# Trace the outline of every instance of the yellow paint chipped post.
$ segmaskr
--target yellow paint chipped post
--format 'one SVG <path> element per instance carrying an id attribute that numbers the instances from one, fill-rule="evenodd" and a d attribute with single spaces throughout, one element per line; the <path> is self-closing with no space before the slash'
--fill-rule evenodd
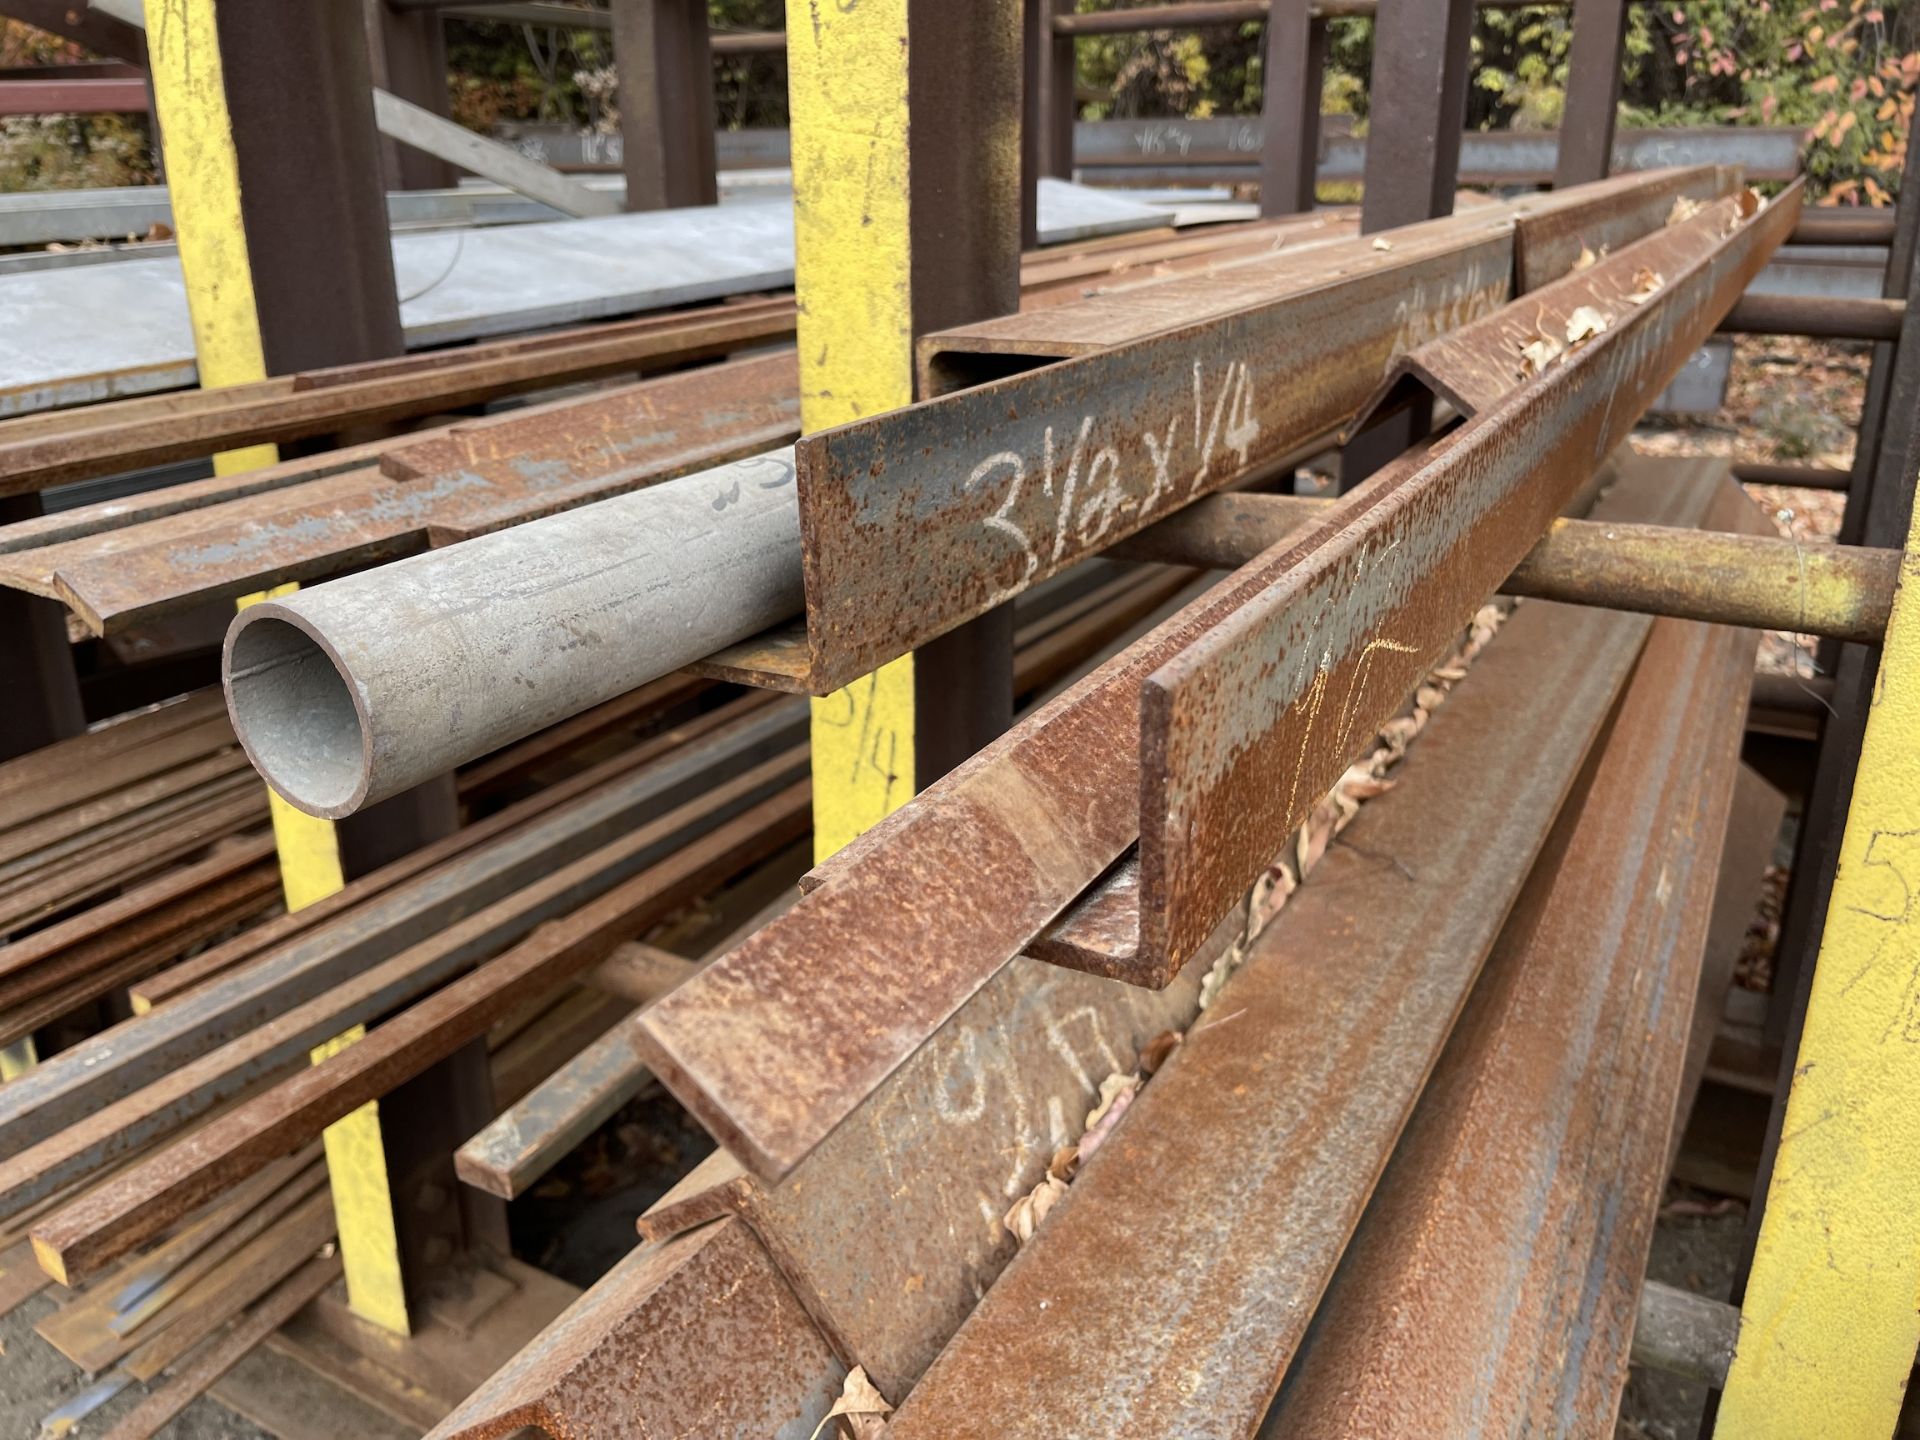
<path id="1" fill-rule="evenodd" d="M 792 0 L 788 21 L 789 99 L 795 196 L 796 278 L 803 428 L 814 431 L 911 403 L 913 386 L 908 153 L 908 0 L 873 0 L 851 8 Z M 907 654 L 836 693 L 813 701 L 811 728 L 815 858 L 823 860 L 910 798 L 915 787 L 914 658 Z"/>
<path id="2" fill-rule="evenodd" d="M 163 137 L 173 213 L 201 384 L 209 388 L 261 380 L 267 377 L 217 25 L 218 0 L 146 0 L 149 65 Z M 376 1104 L 370 1103 L 326 1130 L 325 1143 L 350 1305 L 360 1317 L 405 1335 L 409 1330 L 399 1253 Z M 344 878 L 335 826 L 295 810 L 270 793 L 270 807 L 288 910 L 297 910 L 343 888 Z M 231 474 L 277 461 L 277 447 L 261 445 L 215 455 L 216 473 Z M 361 1037 L 358 1027 L 312 1052 L 315 1064 Z M 243 598 L 241 607 L 294 586 Z"/>
<path id="3" fill-rule="evenodd" d="M 1739 1337 L 1715 1427 L 1720 1440 L 1805 1440 L 1811 1436 L 1877 1440 L 1893 1435 L 1920 1335 L 1920 981 L 1920 723 L 1920 520 L 1909 535 L 1871 706 L 1790 1093 L 1742 1313 Z"/>

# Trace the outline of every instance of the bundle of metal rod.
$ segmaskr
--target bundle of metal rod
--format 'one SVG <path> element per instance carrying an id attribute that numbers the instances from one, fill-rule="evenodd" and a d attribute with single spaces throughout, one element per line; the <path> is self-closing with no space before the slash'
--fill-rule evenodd
<path id="1" fill-rule="evenodd" d="M 68 966 L 50 985 L 74 979 L 96 966 L 120 962 L 128 974 L 150 970 L 240 915 L 258 912 L 275 888 L 259 867 L 266 853 L 257 837 L 246 837 L 266 820 L 266 799 L 235 741 L 217 691 L 203 691 L 0 765 L 0 935 L 12 933 L 125 885 L 139 884 L 116 913 L 123 923 L 145 917 L 153 926 L 137 936 L 130 930 L 85 965 Z M 64 936 L 43 934 L 0 950 L 0 1011 L 41 990 L 7 983 L 65 943 Z M 227 920 L 175 903 L 204 884 L 226 883 L 224 897 L 215 907 Z M 189 860 L 201 863 L 191 879 L 170 872 Z"/>
<path id="2" fill-rule="evenodd" d="M 1677 195 L 1715 194 L 1725 177 L 1677 170 L 1395 231 L 1393 240 L 1334 242 L 932 337 L 922 348 L 923 388 L 937 393 L 982 359 L 1000 367 L 1080 356 L 1031 378 L 981 387 L 805 441 L 799 496 L 732 466 L 248 609 L 236 621 L 227 646 L 228 687 L 239 731 L 259 769 L 288 801 L 314 815 L 339 816 L 792 615 L 804 571 L 809 640 L 798 671 L 765 660 L 767 645 L 715 657 L 725 673 L 820 694 L 1005 600 L 1095 548 L 1210 489 L 1276 469 L 1310 439 L 1350 419 L 1409 334 L 1446 331 L 1538 277 L 1564 273 L 1586 245 L 1656 229 Z M 1243 358 L 1222 365 L 1206 388 L 1202 352 L 1246 350 L 1240 332 L 1257 321 L 1283 369 L 1318 365 L 1319 385 L 1260 384 Z M 1088 453 L 1094 411 L 1113 409 L 1117 385 L 1130 415 L 1173 409 L 1165 433 L 1135 434 Z M 1061 500 L 1053 490 L 1054 415 L 1073 410 L 1079 434 L 1070 446 L 1060 426 Z M 1047 474 L 1023 493 L 1024 451 L 1045 451 Z M 917 484 L 874 477 L 910 456 Z M 1156 478 L 1141 495 L 1127 493 L 1127 464 Z M 711 595 L 723 556 L 725 605 L 688 597 Z M 1174 443 L 1189 398 L 1195 433 Z M 1030 536 L 1054 533 L 1044 564 Z M 483 604 L 475 585 L 514 601 Z M 1171 468 L 1194 466 L 1175 492 Z"/>

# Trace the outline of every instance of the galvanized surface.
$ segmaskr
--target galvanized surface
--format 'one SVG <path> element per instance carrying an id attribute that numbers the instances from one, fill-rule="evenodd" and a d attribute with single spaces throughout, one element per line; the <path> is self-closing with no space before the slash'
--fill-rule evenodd
<path id="1" fill-rule="evenodd" d="M 1345 770 L 1353 751 L 1396 706 L 1455 631 L 1511 570 L 1742 290 L 1798 216 L 1798 186 L 1750 218 L 1741 219 L 1739 198 L 1720 201 L 1641 246 L 1701 226 L 1725 241 L 1704 258 L 1676 266 L 1645 304 L 1619 304 L 1603 331 L 1436 445 L 1422 465 L 1405 458 L 1341 501 L 1308 532 L 1248 571 L 1264 585 L 1257 598 L 1149 677 L 1142 688 L 1141 950 L 1147 973 L 1171 974 L 1269 861 L 1272 845 Z"/>
<path id="2" fill-rule="evenodd" d="M 1318 1310 L 1262 1435 L 1319 1440 L 1420 1432 L 1462 1437 L 1527 1434 L 1590 1435 L 1610 1433 L 1625 1383 L 1638 1294 L 1656 1217 L 1739 750 L 1756 645 L 1754 632 L 1663 619 L 1654 626 L 1619 710 L 1520 895 Z"/>
<path id="3" fill-rule="evenodd" d="M 891 1440 L 963 1433 L 1002 1437 L 1247 1436 L 1259 1423 L 1473 979 L 1638 651 L 1650 621 L 1529 602 L 1508 621 L 1407 754 L 1393 790 L 1370 802 L 1252 947 L 1244 964 L 1046 1219 L 1035 1241 L 1007 1270 L 893 1419 Z M 1680 495 L 1651 478 L 1634 499 L 1658 508 L 1609 512 L 1685 520 L 1705 506 L 1704 486 Z M 1502 785 L 1485 783 L 1489 756 L 1500 757 Z"/>
<path id="4" fill-rule="evenodd" d="M 846 1368 L 809 1319 L 745 1224 L 725 1219 L 658 1246 L 639 1246 L 431 1432 L 428 1440 L 488 1440 L 516 1435 L 526 1425 L 569 1440 L 645 1440 L 658 1436 L 731 1437 L 736 1440 L 809 1440 L 839 1392 Z"/>
<path id="5" fill-rule="evenodd" d="M 600 398 L 523 417 L 508 414 L 423 439 L 383 455 L 380 470 L 354 470 L 104 533 L 11 553 L 0 559 L 0 582 L 63 600 L 97 633 L 109 633 L 140 617 L 212 598 L 231 597 L 290 579 L 304 581 L 594 501 L 779 445 L 797 431 L 790 355 L 777 355 L 645 382 Z"/>

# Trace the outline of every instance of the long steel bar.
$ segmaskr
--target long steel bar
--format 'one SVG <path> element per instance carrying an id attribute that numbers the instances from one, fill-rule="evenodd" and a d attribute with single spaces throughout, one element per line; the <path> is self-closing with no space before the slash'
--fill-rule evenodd
<path id="1" fill-rule="evenodd" d="M 1358 739 L 1395 707 L 1448 637 L 1521 560 L 1587 475 L 1611 452 L 1790 230 L 1800 208 L 1798 187 L 1752 215 L 1743 196 L 1723 201 L 1635 246 L 1632 253 L 1667 266 L 1662 287 L 1642 303 L 1611 306 L 1606 329 L 1438 443 L 1425 463 L 1404 459 L 1333 508 L 1321 523 L 1250 570 L 1260 595 L 1148 678 L 1142 690 L 1141 961 L 1147 981 L 1172 973 L 1269 861 L 1272 838 L 1285 834 L 1345 770 Z M 1690 243 L 1703 233 L 1720 239 L 1704 253 Z"/>
<path id="2" fill-rule="evenodd" d="M 1883 635 L 1900 574 L 1900 551 L 1647 526 L 1559 519 L 1499 587 L 1504 594 L 1873 643 Z M 1327 501 L 1251 493 L 1208 497 L 1106 552 L 1117 558 L 1226 569 L 1248 564 L 1322 511 Z"/>
<path id="3" fill-rule="evenodd" d="M 1652 623 L 1637 617 L 1529 604 L 1510 619 L 1408 752 L 1393 789 L 1368 805 L 1250 948 L 1243 964 L 1048 1217 L 1035 1241 L 1000 1278 L 889 1425 L 902 1440 L 939 1434 L 954 1414 L 966 1414 L 982 1434 L 1051 1437 L 1136 1435 L 1245 1436 L 1255 1431 L 1455 1017 Z M 1684 520 L 1704 507 L 1709 491 L 1696 484 L 1681 492 L 1639 485 L 1635 517 Z M 1504 758 L 1504 784 L 1485 784 L 1487 753 Z"/>
<path id="4" fill-rule="evenodd" d="M 1900 299 L 1852 298 L 1786 295 L 1753 295 L 1740 298 L 1717 327 L 1721 333 L 1772 334 L 1859 340 L 1890 341 L 1899 338 L 1907 301 Z"/>
<path id="5" fill-rule="evenodd" d="M 1756 638 L 1752 632 L 1663 619 L 1654 626 L 1604 744 L 1568 802 L 1467 1003 L 1336 1271 L 1264 1432 L 1274 1440 L 1342 1440 L 1394 1432 L 1415 1416 L 1436 1435 L 1603 1434 L 1613 1425 L 1626 1379 L 1635 1308 L 1668 1165 L 1667 1152 L 1736 774 Z"/>

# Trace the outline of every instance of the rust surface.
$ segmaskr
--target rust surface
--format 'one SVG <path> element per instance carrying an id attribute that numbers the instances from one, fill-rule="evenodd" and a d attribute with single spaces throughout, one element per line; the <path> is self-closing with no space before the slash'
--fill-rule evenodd
<path id="1" fill-rule="evenodd" d="M 732 1166 L 696 1192 L 643 1217 L 641 1233 L 659 1239 L 720 1213 L 738 1213 L 755 1229 L 822 1330 L 891 1397 L 911 1388 L 1014 1254 L 1015 1244 L 1000 1221 L 1010 1205 L 1040 1181 L 1056 1148 L 1078 1139 L 1102 1079 L 1134 1068 L 1140 1047 L 1167 1029 L 1183 1029 L 1193 1017 L 1206 956 L 1164 992 L 1117 986 L 1022 957 L 1003 969 L 780 1185 L 763 1184 Z"/>
<path id="2" fill-rule="evenodd" d="M 1800 208 L 1797 186 L 1750 219 L 1741 217 L 1741 197 L 1730 198 L 1640 244 L 1691 253 L 1685 232 L 1701 227 L 1721 242 L 1679 265 L 1642 305 L 1623 302 L 1605 317 L 1606 328 L 1419 457 L 1404 456 L 1246 573 L 1261 584 L 1258 596 L 1150 676 L 1142 687 L 1141 944 L 1146 977 L 1171 974 L 1270 860 L 1273 837 L 1285 834 L 1346 768 L 1353 751 L 1396 706 L 1458 628 L 1518 563 L 1791 230 Z"/>
<path id="3" fill-rule="evenodd" d="M 1348 419 L 1400 353 L 1505 301 L 1511 262 L 1511 223 L 1505 218 L 1403 230 L 1390 251 L 1352 240 L 1205 278 L 1200 294 L 1175 302 L 1190 281 L 1177 280 L 1114 297 L 1112 303 L 1151 311 L 1148 337 L 806 438 L 797 453 L 813 689 L 822 694 L 1011 597 L 1080 557 L 1205 493 L 1266 470 L 1296 445 Z"/>
<path id="4" fill-rule="evenodd" d="M 808 1440 L 838 1394 L 846 1368 L 808 1318 L 748 1228 L 738 1220 L 723 1220 L 660 1245 L 635 1250 L 430 1432 L 429 1440 L 493 1440 L 535 1425 L 558 1440 L 612 1440 L 616 1437 L 694 1436 L 751 1440 Z"/>
<path id="5" fill-rule="evenodd" d="M 785 443 L 798 429 L 793 356 L 781 354 L 650 381 L 575 403 L 462 424 L 383 451 L 377 467 L 351 469 L 222 501 L 0 555 L 0 583 L 65 601 L 96 633 L 111 633 L 141 618 L 210 599 L 231 597 L 289 580 L 305 581 L 600 499 Z M 43 531 L 58 534 L 84 523 L 52 516 Z"/>
<path id="6" fill-rule="evenodd" d="M 1319 1440 L 1419 1432 L 1457 1436 L 1610 1434 L 1626 1375 L 1638 1294 L 1660 1194 L 1739 751 L 1757 637 L 1751 632 L 1665 619 L 1655 625 L 1608 737 L 1548 842 L 1357 1230 L 1263 1434 Z"/>
<path id="7" fill-rule="evenodd" d="M 1253 946 L 1246 962 L 985 1299 L 902 1408 L 889 1433 L 901 1440 L 954 1433 L 1098 1440 L 1117 1435 L 1246 1436 L 1258 1425 L 1451 1024 L 1651 623 L 1640 617 L 1529 602 L 1510 619 L 1410 750 L 1393 790 L 1370 802 Z M 1672 487 L 1653 472 L 1607 497 L 1608 514 L 1686 522 L 1704 510 L 1710 486 Z M 1489 763 L 1500 765 L 1502 785 L 1486 784 Z"/>
<path id="8" fill-rule="evenodd" d="M 33 490 L 254 443 L 278 442 L 453 409 L 510 393 L 665 365 L 676 365 L 792 337 L 794 302 L 776 298 L 715 306 L 704 309 L 267 379 L 255 383 L 124 400 L 0 421 L 0 495 Z"/>

